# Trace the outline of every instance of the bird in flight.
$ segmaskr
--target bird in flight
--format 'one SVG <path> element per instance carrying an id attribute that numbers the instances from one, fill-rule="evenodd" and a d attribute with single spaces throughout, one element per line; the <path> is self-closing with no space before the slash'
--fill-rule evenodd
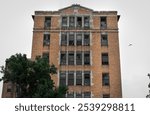
<path id="1" fill-rule="evenodd" d="M 128 46 L 132 46 L 133 44 L 130 43 Z"/>

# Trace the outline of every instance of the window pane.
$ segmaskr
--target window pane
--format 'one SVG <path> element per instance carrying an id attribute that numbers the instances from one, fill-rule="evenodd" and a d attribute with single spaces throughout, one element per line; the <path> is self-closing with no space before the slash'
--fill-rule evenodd
<path id="1" fill-rule="evenodd" d="M 47 28 L 51 27 L 51 17 L 45 17 L 45 23 L 44 24 L 45 28 Z"/>
<path id="2" fill-rule="evenodd" d="M 67 33 L 62 33 L 61 36 L 61 45 L 67 45 Z"/>
<path id="3" fill-rule="evenodd" d="M 80 33 L 79 32 L 76 36 L 76 44 L 77 46 L 82 45 L 82 34 Z"/>
<path id="4" fill-rule="evenodd" d="M 74 98 L 74 92 L 70 92 L 68 93 L 67 94 L 67 98 Z"/>
<path id="5" fill-rule="evenodd" d="M 75 17 L 69 17 L 69 27 L 75 27 Z"/>
<path id="6" fill-rule="evenodd" d="M 107 21 L 106 17 L 101 17 L 101 29 L 106 29 L 107 27 Z"/>
<path id="7" fill-rule="evenodd" d="M 84 52 L 84 65 L 90 65 L 90 52 Z"/>
<path id="8" fill-rule="evenodd" d="M 90 81 L 91 83 L 90 78 L 90 71 L 84 71 L 84 85 L 86 86 L 90 86 Z"/>
<path id="9" fill-rule="evenodd" d="M 103 35 L 102 33 L 101 38 L 101 45 L 104 46 L 108 46 L 108 39 L 107 34 L 105 34 Z"/>
<path id="10" fill-rule="evenodd" d="M 76 74 L 76 85 L 82 85 L 82 71 L 77 71 Z"/>
<path id="11" fill-rule="evenodd" d="M 107 73 L 103 73 L 102 76 L 102 85 L 105 86 L 109 86 L 109 74 Z"/>
<path id="12" fill-rule="evenodd" d="M 84 92 L 84 98 L 91 98 L 91 92 Z"/>
<path id="13" fill-rule="evenodd" d="M 85 28 L 89 28 L 90 26 L 90 17 L 84 17 L 84 26 Z"/>
<path id="14" fill-rule="evenodd" d="M 76 65 L 82 65 L 82 52 L 77 52 L 76 55 Z"/>
<path id="15" fill-rule="evenodd" d="M 43 46 L 49 46 L 50 44 L 50 34 L 44 34 L 43 42 Z"/>
<path id="16" fill-rule="evenodd" d="M 70 86 L 74 85 L 74 71 L 69 71 L 68 74 L 68 85 Z"/>
<path id="17" fill-rule="evenodd" d="M 62 27 L 67 27 L 67 17 L 62 17 Z"/>
<path id="18" fill-rule="evenodd" d="M 67 56 L 66 52 L 61 52 L 60 56 L 61 54 L 60 59 L 60 64 L 62 65 L 66 65 L 66 56 Z"/>
<path id="19" fill-rule="evenodd" d="M 109 64 L 108 53 L 103 53 L 102 56 L 102 65 L 108 65 Z"/>
<path id="20" fill-rule="evenodd" d="M 68 52 L 68 65 L 74 65 L 74 52 Z"/>
<path id="21" fill-rule="evenodd" d="M 82 93 L 76 93 L 76 98 L 82 98 Z"/>
<path id="22" fill-rule="evenodd" d="M 59 85 L 62 86 L 66 86 L 66 72 L 60 72 L 60 76 Z"/>
<path id="23" fill-rule="evenodd" d="M 82 27 L 82 17 L 77 17 L 77 27 Z"/>
<path id="24" fill-rule="evenodd" d="M 74 34 L 69 34 L 69 44 L 70 46 L 74 45 Z"/>
<path id="25" fill-rule="evenodd" d="M 90 34 L 86 34 L 85 32 L 84 37 L 84 45 L 89 46 L 90 44 Z"/>

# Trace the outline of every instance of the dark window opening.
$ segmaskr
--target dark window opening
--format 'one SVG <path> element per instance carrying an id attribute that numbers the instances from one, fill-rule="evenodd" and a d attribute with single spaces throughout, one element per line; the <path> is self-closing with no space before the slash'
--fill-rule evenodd
<path id="1" fill-rule="evenodd" d="M 82 65 L 82 52 L 77 52 L 76 55 L 76 65 Z"/>
<path id="2" fill-rule="evenodd" d="M 51 17 L 45 17 L 45 23 L 44 24 L 45 28 L 50 28 L 51 26 Z"/>
<path id="3" fill-rule="evenodd" d="M 69 45 L 72 46 L 74 45 L 74 34 L 69 34 Z"/>
<path id="4" fill-rule="evenodd" d="M 90 86 L 90 81 L 91 83 L 90 76 L 90 71 L 84 71 L 84 85 L 86 86 Z"/>
<path id="5" fill-rule="evenodd" d="M 70 92 L 68 93 L 67 94 L 67 98 L 74 98 L 74 92 Z"/>
<path id="6" fill-rule="evenodd" d="M 82 17 L 77 17 L 77 27 L 82 27 Z"/>
<path id="7" fill-rule="evenodd" d="M 68 74 L 68 84 L 69 86 L 73 86 L 74 84 L 74 71 L 69 71 Z"/>
<path id="8" fill-rule="evenodd" d="M 91 98 L 91 92 L 84 92 L 84 98 Z"/>
<path id="9" fill-rule="evenodd" d="M 82 34 L 77 34 L 76 37 L 76 44 L 77 46 L 82 45 Z"/>
<path id="10" fill-rule="evenodd" d="M 76 98 L 82 98 L 82 93 L 76 93 Z"/>
<path id="11" fill-rule="evenodd" d="M 110 98 L 110 94 L 103 94 L 103 98 Z"/>
<path id="12" fill-rule="evenodd" d="M 90 17 L 84 17 L 84 26 L 85 28 L 89 28 L 90 26 Z"/>
<path id="13" fill-rule="evenodd" d="M 105 34 L 103 35 L 102 33 L 101 38 L 101 45 L 104 46 L 108 46 L 108 38 L 107 34 Z"/>
<path id="14" fill-rule="evenodd" d="M 62 65 L 66 65 L 66 56 L 67 58 L 66 52 L 61 52 L 61 57 L 60 55 L 61 60 L 60 58 L 60 64 Z"/>
<path id="15" fill-rule="evenodd" d="M 76 74 L 76 85 L 82 85 L 82 71 L 77 71 Z"/>
<path id="16" fill-rule="evenodd" d="M 60 72 L 60 76 L 59 85 L 62 86 L 66 86 L 66 72 Z"/>
<path id="17" fill-rule="evenodd" d="M 89 46 L 90 44 L 90 34 L 84 34 L 84 44 L 85 46 Z"/>
<path id="18" fill-rule="evenodd" d="M 62 17 L 62 27 L 67 27 L 67 17 Z"/>
<path id="19" fill-rule="evenodd" d="M 11 92 L 12 90 L 12 86 L 13 85 L 9 84 L 7 86 L 7 92 Z"/>
<path id="20" fill-rule="evenodd" d="M 90 65 L 90 52 L 84 52 L 84 65 Z"/>
<path id="21" fill-rule="evenodd" d="M 61 45 L 67 45 L 67 33 L 62 33 L 61 36 Z"/>
<path id="22" fill-rule="evenodd" d="M 74 52 L 68 52 L 68 65 L 74 65 Z"/>
<path id="23" fill-rule="evenodd" d="M 42 54 L 42 58 L 49 62 L 49 52 L 46 52 Z"/>
<path id="24" fill-rule="evenodd" d="M 44 34 L 43 45 L 44 46 L 49 46 L 50 44 L 50 34 Z"/>
<path id="25" fill-rule="evenodd" d="M 75 17 L 69 17 L 69 27 L 75 27 Z"/>
<path id="26" fill-rule="evenodd" d="M 103 73 L 102 76 L 102 85 L 105 86 L 109 86 L 109 74 L 107 73 Z"/>
<path id="27" fill-rule="evenodd" d="M 109 65 L 108 53 L 102 53 L 102 65 Z"/>
<path id="28" fill-rule="evenodd" d="M 106 17 L 101 17 L 101 27 L 102 29 L 106 29 L 107 27 L 107 21 Z"/>

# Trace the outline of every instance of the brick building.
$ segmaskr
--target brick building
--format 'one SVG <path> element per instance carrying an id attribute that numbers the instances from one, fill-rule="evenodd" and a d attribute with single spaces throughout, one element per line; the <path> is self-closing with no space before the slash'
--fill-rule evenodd
<path id="1" fill-rule="evenodd" d="M 118 98 L 122 97 L 121 81 L 120 64 L 119 47 L 118 26 L 119 16 L 116 11 L 94 11 L 91 9 L 75 4 L 68 7 L 61 9 L 57 11 L 35 11 L 35 14 L 33 15 L 34 25 L 33 32 L 32 53 L 32 57 L 33 61 L 37 56 L 44 56 L 48 58 L 50 64 L 54 64 L 58 69 L 57 74 L 52 76 L 52 78 L 55 82 L 55 86 L 64 85 L 68 86 L 69 90 L 65 97 L 93 97 L 100 98 L 107 97 Z"/>

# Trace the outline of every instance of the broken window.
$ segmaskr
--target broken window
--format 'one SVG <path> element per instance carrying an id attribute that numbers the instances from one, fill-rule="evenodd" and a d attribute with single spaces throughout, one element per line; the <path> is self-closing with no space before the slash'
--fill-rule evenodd
<path id="1" fill-rule="evenodd" d="M 66 86 L 66 72 L 64 71 L 65 72 L 60 72 L 60 76 L 59 85 L 62 86 Z"/>
<path id="2" fill-rule="evenodd" d="M 85 46 L 89 46 L 90 44 L 90 34 L 89 33 L 85 33 L 84 36 L 84 44 Z"/>
<path id="3" fill-rule="evenodd" d="M 77 27 L 82 27 L 82 17 L 77 17 Z"/>
<path id="4" fill-rule="evenodd" d="M 50 44 L 50 34 L 44 34 L 43 42 L 43 46 L 49 46 Z"/>
<path id="5" fill-rule="evenodd" d="M 76 74 L 76 85 L 82 85 L 82 71 L 77 71 Z"/>
<path id="6" fill-rule="evenodd" d="M 86 51 L 88 52 L 84 52 L 84 65 L 90 65 L 90 52 Z"/>
<path id="7" fill-rule="evenodd" d="M 109 64 L 108 53 L 102 53 L 102 65 L 108 65 Z"/>
<path id="8" fill-rule="evenodd" d="M 105 86 L 109 86 L 109 73 L 103 73 L 102 76 L 102 85 Z"/>
<path id="9" fill-rule="evenodd" d="M 100 21 L 101 25 L 101 29 L 106 29 L 107 27 L 107 18 L 106 17 L 102 17 L 100 18 L 101 22 Z"/>
<path id="10" fill-rule="evenodd" d="M 68 86 L 73 86 L 74 84 L 74 71 L 69 71 L 68 74 Z"/>
<path id="11" fill-rule="evenodd" d="M 75 17 L 71 16 L 70 18 L 69 16 L 69 27 L 75 27 Z"/>
<path id="12" fill-rule="evenodd" d="M 44 52 L 42 55 L 43 59 L 44 59 L 49 62 L 49 52 Z"/>
<path id="13" fill-rule="evenodd" d="M 90 86 L 90 81 L 91 83 L 90 76 L 90 71 L 84 71 L 84 85 L 86 86 Z"/>
<path id="14" fill-rule="evenodd" d="M 89 28 L 90 26 L 90 17 L 84 17 L 84 26 L 85 28 Z"/>
<path id="15" fill-rule="evenodd" d="M 110 98 L 110 94 L 103 94 L 103 98 Z"/>
<path id="16" fill-rule="evenodd" d="M 74 65 L 74 52 L 68 52 L 68 65 Z"/>
<path id="17" fill-rule="evenodd" d="M 82 93 L 76 93 L 76 98 L 82 98 Z"/>
<path id="18" fill-rule="evenodd" d="M 69 46 L 73 46 L 74 44 L 74 34 L 69 34 Z"/>
<path id="19" fill-rule="evenodd" d="M 101 46 L 108 46 L 108 38 L 107 34 L 101 34 Z"/>
<path id="20" fill-rule="evenodd" d="M 45 28 L 50 28 L 51 26 L 51 17 L 45 17 L 45 23 L 44 24 Z"/>
<path id="21" fill-rule="evenodd" d="M 76 65 L 82 65 L 82 52 L 76 52 Z"/>
<path id="22" fill-rule="evenodd" d="M 67 98 L 74 98 L 74 92 L 68 92 L 67 94 Z"/>
<path id="23" fill-rule="evenodd" d="M 67 45 L 67 33 L 62 33 L 61 36 L 61 45 Z"/>
<path id="24" fill-rule="evenodd" d="M 84 92 L 84 98 L 91 98 L 91 92 Z"/>
<path id="25" fill-rule="evenodd" d="M 62 17 L 62 27 L 67 27 L 67 17 Z"/>
<path id="26" fill-rule="evenodd" d="M 77 46 L 82 45 L 82 34 L 80 33 L 79 32 L 76 36 L 76 44 Z"/>
<path id="27" fill-rule="evenodd" d="M 67 55 L 66 52 L 61 52 L 60 57 L 60 64 L 62 65 L 66 65 L 66 59 Z"/>

